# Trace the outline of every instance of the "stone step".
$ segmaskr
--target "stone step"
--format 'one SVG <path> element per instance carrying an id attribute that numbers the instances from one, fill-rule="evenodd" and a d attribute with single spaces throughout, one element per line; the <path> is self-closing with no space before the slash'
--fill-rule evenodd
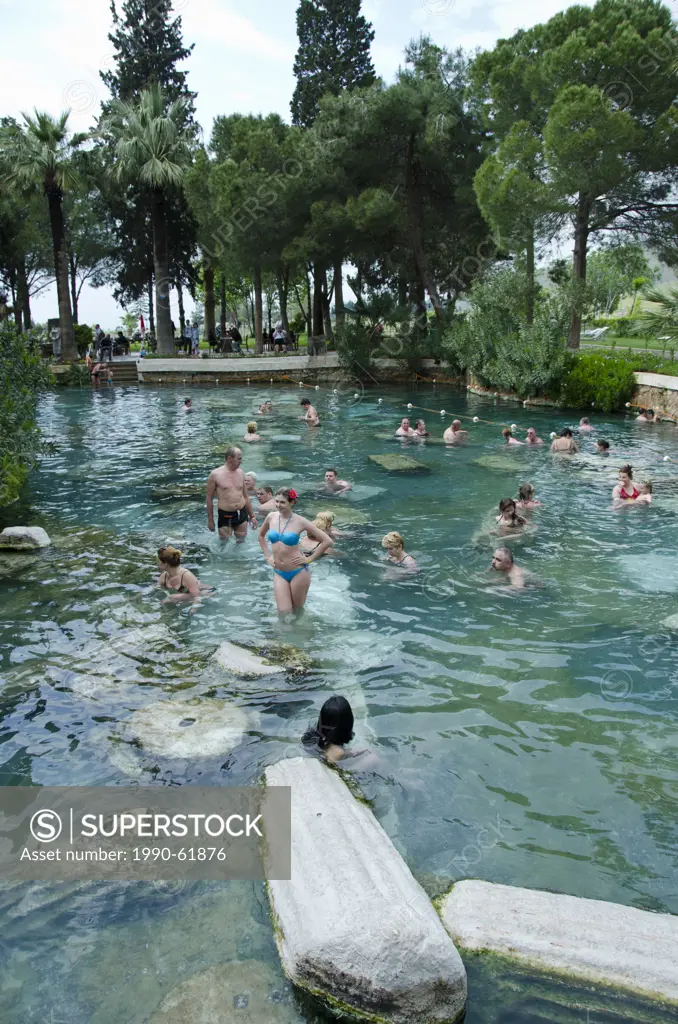
<path id="1" fill-rule="evenodd" d="M 286 974 L 294 984 L 336 1012 L 396 1024 L 441 1024 L 458 1020 L 464 1012 L 466 997 L 466 973 L 461 959 L 425 893 L 366 804 L 352 795 L 340 772 L 311 757 L 281 761 L 264 772 L 267 786 L 291 786 L 292 828 L 291 881 L 269 881 L 268 888 L 277 945 Z"/>

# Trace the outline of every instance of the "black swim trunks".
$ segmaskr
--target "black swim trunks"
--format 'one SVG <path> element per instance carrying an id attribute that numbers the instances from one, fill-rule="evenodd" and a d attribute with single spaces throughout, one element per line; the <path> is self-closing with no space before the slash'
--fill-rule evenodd
<path id="1" fill-rule="evenodd" d="M 241 509 L 232 511 L 228 511 L 218 508 L 218 528 L 227 527 L 233 529 L 249 521 L 249 516 L 245 507 Z"/>

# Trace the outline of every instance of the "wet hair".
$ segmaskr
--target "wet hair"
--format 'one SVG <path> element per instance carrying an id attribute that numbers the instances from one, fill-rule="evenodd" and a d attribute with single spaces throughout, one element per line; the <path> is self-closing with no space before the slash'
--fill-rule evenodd
<path id="1" fill-rule="evenodd" d="M 600 438 L 597 442 L 597 446 L 605 450 L 609 450 L 610 446 L 610 444 L 607 440 L 601 439 Z"/>
<path id="2" fill-rule="evenodd" d="M 515 507 L 516 501 L 512 498 L 505 498 L 500 500 L 499 504 L 499 508 L 500 512 L 504 512 L 512 506 Z"/>
<path id="3" fill-rule="evenodd" d="M 336 695 L 329 698 L 322 706 L 316 726 L 308 729 L 302 737 L 302 743 L 306 746 L 314 746 L 323 751 L 332 744 L 343 746 L 353 739 L 354 716 L 349 702 L 345 697 Z"/>
<path id="4" fill-rule="evenodd" d="M 526 520 L 517 513 L 516 508 L 516 501 L 512 498 L 505 498 L 500 501 L 499 506 L 499 510 L 502 515 L 512 508 L 511 519 L 514 524 L 522 525 L 526 523 Z"/>
<path id="5" fill-rule="evenodd" d="M 559 436 L 562 437 L 573 437 L 573 433 L 570 427 L 564 427 L 561 431 Z"/>
<path id="6" fill-rule="evenodd" d="M 247 424 L 247 432 L 251 434 L 256 433 L 257 427 L 257 425 L 255 421 L 249 421 Z"/>
<path id="7" fill-rule="evenodd" d="M 502 436 L 507 437 L 511 437 L 512 435 L 511 429 L 509 427 L 505 427 L 502 431 Z"/>
<path id="8" fill-rule="evenodd" d="M 175 568 L 180 566 L 182 551 L 171 546 L 164 546 L 158 549 L 157 554 L 159 560 L 170 567 Z"/>
<path id="9" fill-rule="evenodd" d="M 396 531 L 391 531 L 382 538 L 382 546 L 387 549 L 389 548 L 398 547 L 404 548 L 404 543 L 402 535 Z"/>
<path id="10" fill-rule="evenodd" d="M 652 480 L 647 480 L 642 482 L 641 482 L 640 486 L 644 488 L 646 492 L 652 494 L 653 489 Z"/>
<path id="11" fill-rule="evenodd" d="M 337 474 L 337 470 L 334 468 L 329 467 L 331 468 L 327 468 L 325 472 L 328 473 L 326 472 L 334 473 L 336 477 Z"/>
<path id="12" fill-rule="evenodd" d="M 580 425 L 590 425 L 590 421 L 588 417 L 582 417 L 580 420 Z"/>
<path id="13" fill-rule="evenodd" d="M 318 513 L 314 521 L 314 525 L 324 532 L 332 528 L 334 517 L 334 513 L 330 511 L 323 511 Z"/>
<path id="14" fill-rule="evenodd" d="M 303 406 L 309 406 L 311 405 L 310 401 L 306 398 L 304 399 L 302 399 L 300 403 Z"/>
<path id="15" fill-rule="evenodd" d="M 647 411 L 647 415 L 654 416 L 654 410 L 650 408 L 648 408 Z"/>
<path id="16" fill-rule="evenodd" d="M 619 473 L 625 473 L 632 481 L 633 477 L 632 465 L 628 464 L 625 464 L 620 468 Z"/>
<path id="17" fill-rule="evenodd" d="M 283 496 L 290 504 L 294 504 L 296 497 L 291 499 L 291 493 L 293 489 L 289 488 L 281 488 L 276 491 L 276 496 Z"/>
<path id="18" fill-rule="evenodd" d="M 519 498 L 523 501 L 528 501 L 532 499 L 535 493 L 535 488 L 531 483 L 527 482 L 520 485 L 519 490 Z"/>
<path id="19" fill-rule="evenodd" d="M 496 553 L 499 553 L 503 558 L 509 562 L 512 566 L 514 562 L 513 553 L 509 547 L 504 546 L 496 549 Z"/>
<path id="20" fill-rule="evenodd" d="M 230 446 L 225 453 L 225 459 L 232 458 L 230 457 L 235 457 L 236 453 L 240 452 L 240 448 L 237 446 Z"/>
<path id="21" fill-rule="evenodd" d="M 259 486 L 259 490 L 263 491 L 272 495 L 273 491 L 270 485 L 264 485 L 266 484 Z"/>

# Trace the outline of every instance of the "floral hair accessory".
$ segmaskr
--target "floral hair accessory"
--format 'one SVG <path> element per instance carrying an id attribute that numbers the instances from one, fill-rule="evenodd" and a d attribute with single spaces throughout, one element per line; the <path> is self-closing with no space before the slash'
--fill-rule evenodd
<path id="1" fill-rule="evenodd" d="M 289 497 L 290 501 L 296 501 L 297 497 L 297 493 L 293 488 L 289 488 Z"/>

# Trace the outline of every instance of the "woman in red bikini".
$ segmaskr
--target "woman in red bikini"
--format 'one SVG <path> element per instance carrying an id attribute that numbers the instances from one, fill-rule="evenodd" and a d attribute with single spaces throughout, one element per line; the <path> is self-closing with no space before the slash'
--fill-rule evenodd
<path id="1" fill-rule="evenodd" d="M 618 500 L 626 501 L 638 499 L 640 493 L 633 483 L 633 478 L 632 467 L 628 464 L 621 467 L 619 474 L 619 478 L 620 482 L 614 488 L 612 494 L 613 501 Z"/>

